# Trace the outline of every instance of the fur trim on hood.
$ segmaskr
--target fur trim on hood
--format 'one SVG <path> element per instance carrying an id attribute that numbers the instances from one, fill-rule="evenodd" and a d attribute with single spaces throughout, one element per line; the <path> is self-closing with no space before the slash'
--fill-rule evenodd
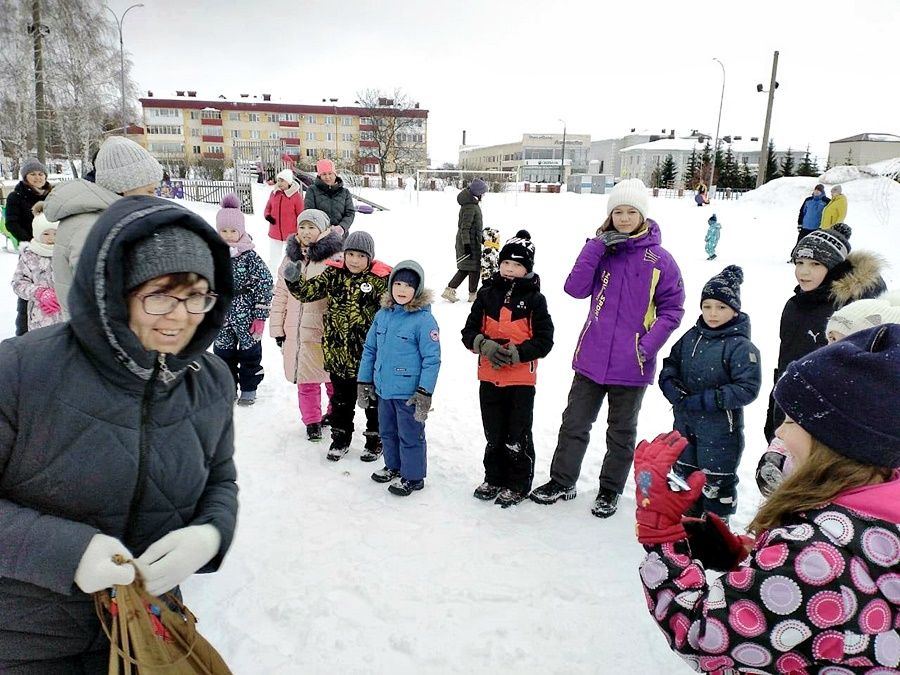
<path id="1" fill-rule="evenodd" d="M 307 250 L 307 259 L 311 262 L 319 262 L 327 260 L 333 257 L 343 249 L 343 242 L 341 237 L 336 232 L 332 231 L 325 236 L 310 245 Z M 285 254 L 291 261 L 295 262 L 304 259 L 302 248 L 295 236 L 291 236 L 286 240 Z"/>
<path id="2" fill-rule="evenodd" d="M 834 269 L 845 269 L 844 274 L 840 274 L 831 282 L 830 293 L 831 298 L 836 305 L 840 307 L 858 299 L 875 297 L 886 290 L 886 285 L 881 273 L 888 265 L 884 257 L 869 251 L 855 251 L 850 253 L 845 261 Z"/>
<path id="3" fill-rule="evenodd" d="M 409 312 L 419 311 L 430 305 L 433 301 L 433 294 L 431 290 L 426 288 L 419 294 L 414 297 L 410 302 L 403 306 L 403 309 Z M 390 288 L 382 294 L 381 300 L 381 307 L 389 309 L 397 305 L 392 296 Z"/>

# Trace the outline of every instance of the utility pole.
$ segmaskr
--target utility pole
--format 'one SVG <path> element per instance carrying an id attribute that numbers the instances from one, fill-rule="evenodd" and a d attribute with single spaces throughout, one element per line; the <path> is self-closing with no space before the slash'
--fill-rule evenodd
<path id="1" fill-rule="evenodd" d="M 774 52 L 770 84 L 768 95 L 768 102 L 761 148 L 759 168 L 756 188 L 758 188 L 765 184 L 767 165 L 769 136 L 771 119 L 775 90 L 777 86 L 776 77 L 779 52 Z M 760 84 L 757 91 L 762 91 Z"/>
<path id="2" fill-rule="evenodd" d="M 35 106 L 36 128 L 36 142 L 37 158 L 42 164 L 46 164 L 46 133 L 47 115 L 44 90 L 43 45 L 43 36 L 49 33 L 49 28 L 41 23 L 41 0 L 32 0 L 32 24 L 27 28 L 33 39 L 34 64 L 35 72 Z"/>
<path id="3" fill-rule="evenodd" d="M 707 194 L 711 197 L 710 192 L 712 189 L 715 177 L 716 160 L 719 155 L 719 138 L 721 118 L 724 98 L 725 84 L 726 75 L 723 63 L 719 59 L 714 57 L 713 60 L 719 64 L 722 70 L 722 84 L 718 117 L 716 126 L 714 152 L 708 185 L 708 190 Z"/>
<path id="4" fill-rule="evenodd" d="M 565 164 L 564 166 L 565 158 L 566 136 L 566 122 L 560 118 L 558 121 L 562 121 L 564 126 L 563 131 L 562 144 L 561 150 L 560 177 L 559 181 L 560 183 L 560 192 L 562 191 L 561 187 L 565 180 Z"/>

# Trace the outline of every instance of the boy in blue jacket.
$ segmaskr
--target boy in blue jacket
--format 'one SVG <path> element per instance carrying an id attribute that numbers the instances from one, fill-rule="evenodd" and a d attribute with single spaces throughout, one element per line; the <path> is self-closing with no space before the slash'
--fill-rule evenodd
<path id="1" fill-rule="evenodd" d="M 425 426 L 441 362 L 438 324 L 430 312 L 431 292 L 424 288 L 424 271 L 418 263 L 408 259 L 396 265 L 389 278 L 387 291 L 382 297 L 382 304 L 367 335 L 358 372 L 358 406 L 365 408 L 377 397 L 378 415 L 385 467 L 371 475 L 372 480 L 381 483 L 391 482 L 389 492 L 399 496 L 409 496 L 412 492 L 423 488 L 426 471 L 426 451 Z"/>
<path id="2" fill-rule="evenodd" d="M 750 342 L 750 321 L 748 315 L 740 311 L 740 285 L 744 279 L 741 267 L 730 265 L 706 283 L 701 294 L 701 318 L 674 345 L 660 372 L 659 385 L 674 409 L 674 429 L 689 441 L 673 469 L 683 479 L 700 468 L 706 475 L 706 483 L 696 509 L 716 514 L 726 521 L 736 510 L 737 469 L 744 446 L 743 427 L 743 407 L 757 398 L 761 384 L 760 351 Z"/>

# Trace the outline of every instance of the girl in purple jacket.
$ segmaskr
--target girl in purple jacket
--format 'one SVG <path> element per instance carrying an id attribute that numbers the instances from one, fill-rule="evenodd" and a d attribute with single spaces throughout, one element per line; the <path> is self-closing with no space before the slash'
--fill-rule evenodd
<path id="1" fill-rule="evenodd" d="M 900 388 L 900 325 L 887 324 L 856 333 L 791 363 L 775 387 L 775 399 L 787 416 L 777 433 L 792 460 L 792 470 L 761 507 L 747 529 L 756 539 L 737 537 L 713 516 L 701 522 L 681 517 L 700 496 L 705 477 L 699 470 L 688 476 L 686 488 L 675 491 L 666 476 L 686 442 L 676 431 L 638 445 L 635 458 L 637 538 L 647 551 L 639 570 L 649 609 L 672 648 L 696 670 L 705 673 L 866 673 L 872 675 L 898 672 L 900 665 L 900 478 L 900 417 L 896 413 L 896 393 Z M 708 582 L 706 570 L 726 573 Z"/>
<path id="2" fill-rule="evenodd" d="M 646 217 L 650 200 L 642 180 L 631 179 L 620 182 L 609 194 L 606 219 L 594 238 L 586 242 L 565 284 L 565 291 L 574 298 L 591 298 L 590 311 L 577 343 L 573 361 L 574 375 L 551 466 L 550 481 L 534 490 L 530 496 L 536 503 L 547 504 L 575 498 L 577 480 L 589 440 L 589 434 L 605 398 L 609 398 L 607 449 L 600 475 L 600 488 L 591 512 L 602 519 L 614 515 L 633 460 L 638 415 L 645 390 L 654 381 L 657 353 L 681 322 L 685 296 L 680 271 L 671 255 L 661 246 L 659 225 Z"/>

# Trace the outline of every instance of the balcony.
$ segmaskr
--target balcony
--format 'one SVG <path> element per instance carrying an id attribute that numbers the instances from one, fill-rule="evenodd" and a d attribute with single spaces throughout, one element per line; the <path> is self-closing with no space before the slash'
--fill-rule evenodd
<path id="1" fill-rule="evenodd" d="M 280 138 L 281 142 L 286 145 L 291 146 L 300 146 L 300 138 Z"/>
<path id="2" fill-rule="evenodd" d="M 203 142 L 210 143 L 223 143 L 224 139 L 222 135 L 218 136 L 204 135 L 201 137 Z"/>
<path id="3" fill-rule="evenodd" d="M 377 128 L 373 125 L 370 125 L 360 124 L 359 129 L 361 131 L 373 131 Z"/>
<path id="4" fill-rule="evenodd" d="M 201 152 L 201 156 L 206 159 L 224 159 L 224 152 Z"/>
<path id="5" fill-rule="evenodd" d="M 211 118 L 201 117 L 202 124 L 212 126 L 222 126 L 223 122 L 221 118 Z"/>
<path id="6" fill-rule="evenodd" d="M 299 121 L 290 121 L 284 120 L 279 122 L 279 127 L 292 128 L 299 128 Z"/>
<path id="7" fill-rule="evenodd" d="M 359 147 L 364 147 L 377 148 L 379 144 L 377 141 L 371 140 L 359 140 Z"/>

